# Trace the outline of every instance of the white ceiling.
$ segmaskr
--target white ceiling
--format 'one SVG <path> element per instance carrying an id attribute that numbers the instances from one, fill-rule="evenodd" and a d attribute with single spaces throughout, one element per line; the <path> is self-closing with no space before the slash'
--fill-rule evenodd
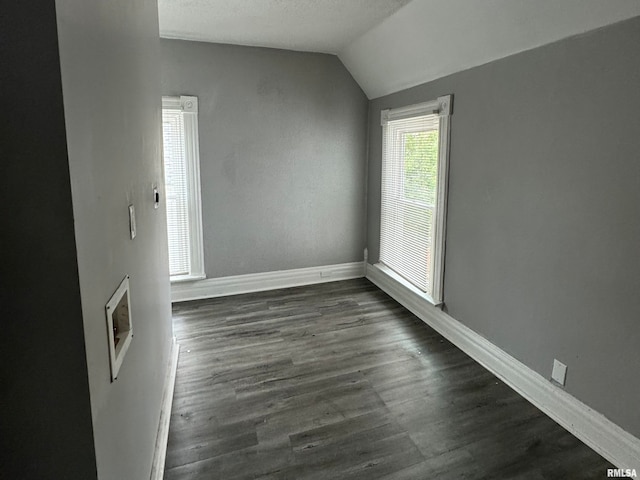
<path id="1" fill-rule="evenodd" d="M 640 0 L 158 0 L 161 37 L 328 53 L 337 54 L 370 99 L 375 98 L 432 80 L 443 76 L 625 19 L 640 15 Z"/>
<path id="2" fill-rule="evenodd" d="M 158 0 L 160 29 L 160 37 L 203 41 L 219 43 L 258 46 L 337 54 L 355 39 L 376 25 L 411 0 Z"/>

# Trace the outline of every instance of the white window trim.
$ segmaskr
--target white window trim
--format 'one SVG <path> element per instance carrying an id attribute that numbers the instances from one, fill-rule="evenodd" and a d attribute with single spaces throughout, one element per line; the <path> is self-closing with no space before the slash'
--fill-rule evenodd
<path id="1" fill-rule="evenodd" d="M 384 128 L 390 121 L 430 114 L 439 114 L 439 149 L 436 209 L 436 215 L 434 220 L 432 269 L 430 278 L 432 290 L 431 294 L 421 292 L 421 296 L 434 305 L 438 306 L 443 303 L 444 266 L 448 188 L 450 133 L 450 119 L 452 112 L 452 95 L 439 96 L 436 100 L 413 105 L 391 109 L 381 110 L 381 124 Z M 385 272 L 389 274 L 392 270 L 385 267 Z M 395 274 L 391 276 L 395 279 L 400 276 Z M 413 285 L 411 290 L 417 290 Z M 403 280 L 403 284 L 410 283 Z"/>
<path id="2" fill-rule="evenodd" d="M 203 236 L 202 219 L 200 170 L 198 124 L 198 99 L 194 96 L 162 96 L 162 108 L 168 110 L 180 110 L 183 114 L 185 133 L 185 157 L 186 163 L 189 212 L 190 250 L 190 274 L 171 276 L 171 283 L 199 280 L 206 278 L 204 266 Z"/>

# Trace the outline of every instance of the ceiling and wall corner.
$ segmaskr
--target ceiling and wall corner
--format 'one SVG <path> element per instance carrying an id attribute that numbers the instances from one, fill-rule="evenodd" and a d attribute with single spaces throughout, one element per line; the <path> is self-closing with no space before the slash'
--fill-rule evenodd
<path id="1" fill-rule="evenodd" d="M 460 71 L 629 18 L 640 15 L 640 2 L 636 0 L 485 0 L 481 2 L 474 0 L 299 0 L 293 1 L 270 0 L 159 0 L 160 37 L 336 54 L 371 100 Z"/>
<path id="2" fill-rule="evenodd" d="M 301 51 L 337 54 L 347 45 L 412 0 L 297 0 L 293 1 L 273 0 L 190 0 L 158 0 L 160 37 L 249 46 L 258 46 Z"/>
<path id="3" fill-rule="evenodd" d="M 633 0 L 604 1 L 600 0 L 487 0 L 480 2 L 473 0 L 413 0 L 411 3 L 359 37 L 340 52 L 339 57 L 363 89 L 369 98 L 377 98 L 460 71 L 629 18 L 640 15 L 640 2 Z"/>

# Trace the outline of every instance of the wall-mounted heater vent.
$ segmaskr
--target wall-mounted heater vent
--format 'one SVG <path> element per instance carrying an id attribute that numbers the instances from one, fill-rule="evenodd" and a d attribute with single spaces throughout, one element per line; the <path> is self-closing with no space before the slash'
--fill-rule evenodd
<path id="1" fill-rule="evenodd" d="M 107 327 L 111 373 L 111 380 L 112 382 L 117 378 L 118 372 L 131 342 L 133 334 L 133 329 L 130 311 L 130 305 L 129 276 L 126 276 L 107 304 L 106 311 Z"/>

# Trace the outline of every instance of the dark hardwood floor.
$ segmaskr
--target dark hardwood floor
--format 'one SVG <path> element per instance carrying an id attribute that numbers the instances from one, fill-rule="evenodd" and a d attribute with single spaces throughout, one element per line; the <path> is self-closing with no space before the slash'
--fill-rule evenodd
<path id="1" fill-rule="evenodd" d="M 483 479 L 601 479 L 612 466 L 367 280 L 363 279 L 185 303 L 174 306 L 174 329 L 181 346 L 167 452 L 165 480 L 225 479 Z"/>

